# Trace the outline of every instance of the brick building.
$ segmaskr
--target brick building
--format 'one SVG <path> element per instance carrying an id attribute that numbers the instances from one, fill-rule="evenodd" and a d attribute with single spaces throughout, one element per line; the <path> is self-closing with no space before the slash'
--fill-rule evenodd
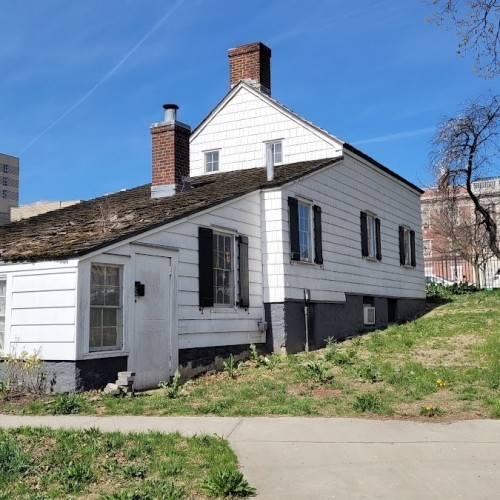
<path id="1" fill-rule="evenodd" d="M 462 282 L 472 283 L 485 288 L 500 288 L 500 263 L 489 249 L 486 232 L 475 212 L 473 204 L 464 187 L 457 187 L 452 194 L 445 195 L 436 188 L 427 189 L 421 197 L 424 264 L 426 280 L 447 284 Z M 482 205 L 488 208 L 492 213 L 497 214 L 500 207 L 500 177 L 480 179 L 473 183 L 474 193 L 480 198 Z"/>

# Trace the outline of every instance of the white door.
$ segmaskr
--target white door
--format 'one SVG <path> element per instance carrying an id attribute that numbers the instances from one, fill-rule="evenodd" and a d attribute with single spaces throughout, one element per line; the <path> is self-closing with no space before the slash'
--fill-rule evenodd
<path id="1" fill-rule="evenodd" d="M 135 328 L 130 357 L 129 369 L 136 373 L 134 385 L 136 389 L 156 388 L 159 381 L 170 378 L 171 348 L 170 316 L 171 312 L 171 279 L 170 274 L 171 258 L 141 254 L 136 254 L 135 261 L 135 281 L 144 285 L 144 296 L 135 296 Z"/>

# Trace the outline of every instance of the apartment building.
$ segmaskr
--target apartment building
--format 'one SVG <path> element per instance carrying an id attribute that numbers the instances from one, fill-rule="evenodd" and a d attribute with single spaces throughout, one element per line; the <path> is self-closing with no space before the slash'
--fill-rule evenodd
<path id="1" fill-rule="evenodd" d="M 0 209 L 0 225 L 10 223 L 10 213 L 11 207 L 17 207 L 19 202 L 19 158 L 0 153 L 0 180 L 1 184 Z"/>

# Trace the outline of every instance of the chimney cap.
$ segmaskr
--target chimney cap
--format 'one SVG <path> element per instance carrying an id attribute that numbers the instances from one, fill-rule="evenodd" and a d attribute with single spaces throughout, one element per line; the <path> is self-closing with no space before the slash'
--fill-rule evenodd
<path id="1" fill-rule="evenodd" d="M 164 104 L 163 107 L 163 109 L 167 110 L 168 109 L 173 109 L 178 110 L 179 108 L 179 106 L 175 104 Z"/>

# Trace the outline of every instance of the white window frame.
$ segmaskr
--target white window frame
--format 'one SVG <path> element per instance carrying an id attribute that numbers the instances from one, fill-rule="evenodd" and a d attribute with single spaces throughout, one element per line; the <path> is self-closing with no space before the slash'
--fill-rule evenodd
<path id="1" fill-rule="evenodd" d="M 403 240 L 404 242 L 404 252 L 405 260 L 403 265 L 407 267 L 413 267 L 412 264 L 412 259 L 411 236 L 411 229 L 407 226 L 400 226 L 403 228 L 404 234 Z"/>
<path id="2" fill-rule="evenodd" d="M 114 264 L 98 263 L 91 263 L 90 270 L 90 294 L 89 301 L 90 305 L 89 310 L 89 332 L 88 347 L 89 353 L 108 351 L 123 350 L 123 266 Z M 92 293 L 93 289 L 92 276 L 92 268 L 100 267 L 105 269 L 109 268 L 118 269 L 119 273 L 119 304 L 117 305 L 92 304 Z M 93 310 L 101 310 L 103 315 L 105 310 L 111 310 L 116 310 L 116 341 L 115 345 L 107 346 L 91 346 L 91 332 L 92 324 L 91 319 Z M 104 326 L 101 321 L 101 330 Z"/>
<path id="3" fill-rule="evenodd" d="M 204 167 L 205 173 L 212 173 L 220 171 L 220 150 L 211 150 L 204 152 Z M 213 158 L 216 156 L 216 159 Z"/>
<path id="4" fill-rule="evenodd" d="M 219 308 L 234 308 L 236 303 L 236 269 L 235 267 L 236 255 L 235 234 L 233 233 L 222 231 L 218 229 L 213 229 L 213 246 L 212 250 L 213 266 L 213 285 L 214 289 L 213 294 L 213 306 Z M 219 245 L 218 247 L 219 237 L 225 238 L 229 241 L 230 259 L 230 268 L 222 268 L 218 266 L 218 257 Z M 229 272 L 228 278 L 229 296 L 229 302 L 219 302 L 217 293 L 218 289 L 224 288 L 224 285 L 219 283 L 217 277 L 219 272 Z"/>
<path id="5" fill-rule="evenodd" d="M 265 143 L 265 158 L 267 164 L 267 159 L 268 151 L 271 151 L 273 161 L 273 165 L 278 165 L 283 164 L 283 140 L 276 140 L 270 141 Z M 277 150 L 278 148 L 275 146 L 279 145 L 279 152 Z"/>
<path id="6" fill-rule="evenodd" d="M 4 283 L 5 295 L 0 295 L 0 304 L 4 306 L 0 308 L 0 318 L 3 318 L 3 328 L 0 328 L 0 354 L 5 351 L 5 345 L 6 323 L 6 308 L 7 286 L 7 280 L 5 276 L 0 276 L 0 283 Z M 2 312 L 3 309 L 3 314 Z"/>
<path id="7" fill-rule="evenodd" d="M 313 262 L 313 205 L 311 202 L 298 198 L 298 220 L 299 244 L 300 262 L 306 262 L 310 263 Z M 301 210 L 307 209 L 307 214 L 301 216 Z M 305 221 L 307 221 L 307 226 L 305 227 Z"/>
<path id="8" fill-rule="evenodd" d="M 377 215 L 367 212 L 366 211 L 367 227 L 367 238 L 368 254 L 367 258 L 372 259 L 376 259 L 377 253 L 377 242 L 376 225 L 376 221 Z"/>

